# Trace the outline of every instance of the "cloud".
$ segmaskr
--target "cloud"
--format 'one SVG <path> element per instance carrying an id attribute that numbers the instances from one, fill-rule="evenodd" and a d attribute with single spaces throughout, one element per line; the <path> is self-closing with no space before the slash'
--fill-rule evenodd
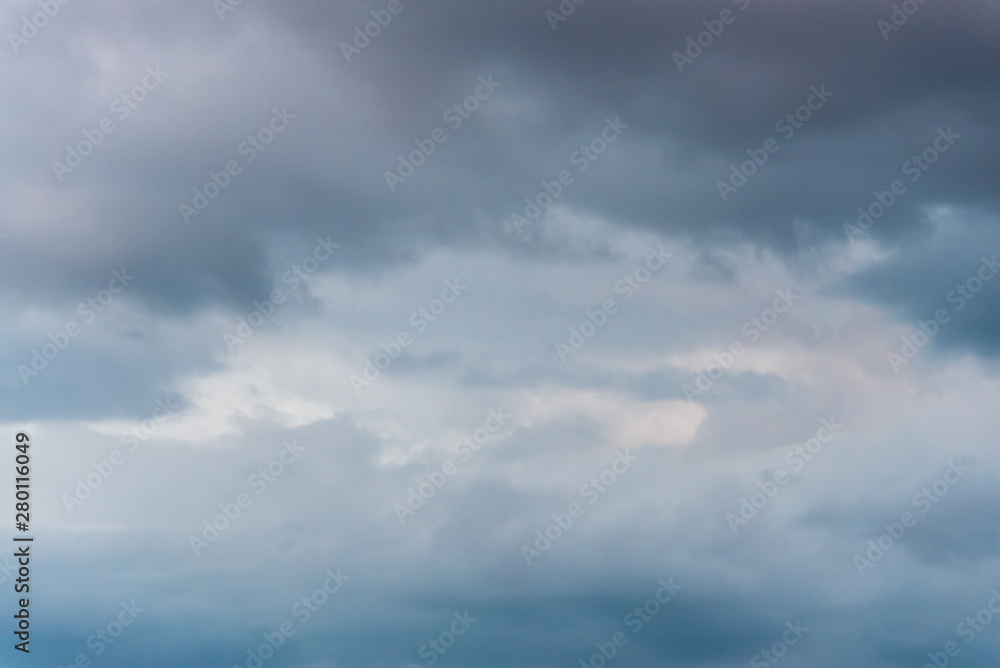
<path id="1" fill-rule="evenodd" d="M 986 278 L 997 250 L 996 3 L 720 1 L 683 7 L 642 2 L 528 3 L 241 3 L 183 2 L 70 2 L 32 24 L 45 3 L 11 3 L 0 18 L 22 40 L 2 58 L 0 193 L 0 418 L 7 433 L 32 433 L 32 511 L 38 534 L 35 656 L 66 666 L 79 654 L 107 666 L 242 665 L 287 620 L 295 630 L 264 664 L 295 667 L 450 665 L 593 665 L 617 631 L 626 635 L 608 664 L 725 667 L 753 662 L 799 623 L 810 630 L 788 650 L 787 663 L 885 666 L 919 665 L 955 636 L 955 621 L 982 608 L 996 582 L 997 285 Z M 906 511 L 921 517 L 861 575 L 855 563 Z M 957 458 L 971 469 L 924 513 L 914 501 Z M 636 631 L 627 620 L 671 577 L 683 587 Z M 133 599 L 144 612 L 98 655 L 93 641 Z M 844 428 L 800 469 L 787 454 L 807 446 L 825 419 Z M 491 409 L 510 416 L 468 459 L 459 445 L 483 427 Z M 962 648 L 964 661 L 984 666 L 1000 654 L 985 636 Z M 314 594 L 338 568 L 350 577 L 334 595 Z M 477 619 L 447 645 L 456 613 Z M 521 548 L 550 542 L 528 566 Z M 305 450 L 291 461 L 280 457 L 289 442 Z M 636 459 L 624 474 L 613 469 L 625 454 Z M 398 504 L 419 507 L 401 523 Z"/>

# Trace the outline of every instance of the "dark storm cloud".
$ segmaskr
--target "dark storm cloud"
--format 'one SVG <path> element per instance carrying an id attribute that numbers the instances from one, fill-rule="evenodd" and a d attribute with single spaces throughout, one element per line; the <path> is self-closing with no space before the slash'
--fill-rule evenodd
<path id="1" fill-rule="evenodd" d="M 729 3 L 680 8 L 634 4 L 585 6 L 555 32 L 522 6 L 498 5 L 473 9 L 454 5 L 412 6 L 348 66 L 352 76 L 363 77 L 393 101 L 403 98 L 415 122 L 393 122 L 400 145 L 415 137 L 455 91 L 456 80 L 505 63 L 509 72 L 508 91 L 530 98 L 534 112 L 513 128 L 503 128 L 502 142 L 484 138 L 462 156 L 461 164 L 488 173 L 491 164 L 520 166 L 524 184 L 506 193 L 479 191 L 476 203 L 498 217 L 513 205 L 491 206 L 504 200 L 518 202 L 568 154 L 611 113 L 631 124 L 625 154 L 609 158 L 621 169 L 605 170 L 571 199 L 573 204 L 627 223 L 640 223 L 673 233 L 731 227 L 752 238 L 785 247 L 792 219 L 799 216 L 833 232 L 850 212 L 831 207 L 865 197 L 914 152 L 932 140 L 939 124 L 960 123 L 971 136 L 968 156 L 938 170 L 937 184 L 898 208 L 897 217 L 943 195 L 994 203 L 988 174 L 996 167 L 990 103 L 996 96 L 997 49 L 988 25 L 997 24 L 996 9 L 981 3 L 955 13 L 931 4 L 886 44 L 874 23 L 889 13 L 889 3 L 751 5 L 697 62 L 679 75 L 670 55 Z M 774 123 L 806 101 L 810 86 L 826 83 L 835 96 L 732 202 L 720 203 L 714 183 L 775 131 Z M 333 62 L 345 33 L 334 34 L 314 15 L 309 19 Z M 428 47 L 420 37 L 439 30 L 445 37 Z M 420 63 L 405 56 L 420 44 Z M 660 155 L 648 161 L 640 146 Z M 527 149 L 536 159 L 521 159 Z M 367 20 L 358 10 L 355 21 Z"/>
<path id="2" fill-rule="evenodd" d="M 553 31 L 544 13 L 560 3 L 402 0 L 403 11 L 347 63 L 341 45 L 388 3 L 245 0 L 220 20 L 210 0 L 143 3 L 74 0 L 18 52 L 3 54 L 0 175 L 0 302 L 7 325 L 0 340 L 0 419 L 36 421 L 45 443 L 37 501 L 54 549 L 39 560 L 45 661 L 66 664 L 122 600 L 138 599 L 149 610 L 102 666 L 235 665 L 338 565 L 353 578 L 269 665 L 295 667 L 420 665 L 419 648 L 466 609 L 479 620 L 440 663 L 457 666 L 576 666 L 623 627 L 624 615 L 654 595 L 660 578 L 676 577 L 682 592 L 617 656 L 618 665 L 743 667 L 799 619 L 812 630 L 789 654 L 788 665 L 918 666 L 996 583 L 995 476 L 988 462 L 864 579 L 850 562 L 940 466 L 939 450 L 990 453 L 996 431 L 979 359 L 941 379 L 890 374 L 879 337 L 898 320 L 914 324 L 949 306 L 947 292 L 1000 250 L 997 222 L 999 13 L 995 3 L 929 0 L 885 41 L 876 22 L 893 12 L 891 1 L 649 3 L 588 0 Z M 512 400 L 526 411 L 402 526 L 394 508 L 447 457 L 451 430 L 467 433 L 482 421 L 480 408 Z M 618 418 L 627 423 L 666 417 L 634 438 L 640 462 L 530 567 L 520 552 L 616 455 Z M 798 281 L 821 284 L 745 358 L 693 403 L 680 403 L 703 360 L 745 336 L 739 326 L 768 306 L 776 288 Z M 119 445 L 118 426 L 72 420 L 143 420 L 166 395 L 178 399 L 177 433 L 152 439 L 70 516 L 60 500 Z M 677 258 L 565 363 L 552 351 L 655 242 L 678 243 Z M 736 536 L 725 518 L 830 414 L 850 427 Z M 455 274 L 471 288 L 359 399 L 347 381 Z M 195 558 L 187 541 L 292 437 L 309 449 L 221 538 Z M 234 355 L 221 337 L 265 298 L 320 240 L 341 244 L 336 253 Z M 942 328 L 934 347 L 985 354 L 1000 352 L 995 281 Z M 26 384 L 18 373 L 122 266 L 136 273 L 134 285 Z M 574 170 L 549 221 L 535 221 L 519 239 L 509 222 L 564 169 Z M 61 182 L 50 166 L 108 116 L 116 129 Z M 737 18 L 681 73 L 673 56 L 725 8 Z M 384 176 L 440 126 L 449 138 L 393 191 Z M 772 137 L 781 145 L 725 202 L 716 184 Z M 112 101 L 144 79 L 149 65 L 169 74 L 126 119 L 116 117 Z M 906 188 L 859 239 L 843 230 L 899 179 Z M 457 129 L 443 115 L 484 85 L 499 85 Z M 572 156 L 613 126 L 623 131 L 582 173 Z M 291 122 L 249 161 L 245 142 L 280 114 Z M 787 137 L 775 125 L 812 97 L 811 118 Z M 200 213 L 183 213 L 214 175 L 221 191 Z M 1000 655 L 985 637 L 962 657 L 985 665 Z M 3 14 L 14 28 L 31 2 Z M 219 177 L 233 159 L 241 172 Z"/>
<path id="3" fill-rule="evenodd" d="M 933 321 L 937 312 L 944 311 L 933 339 L 932 348 L 954 349 L 992 356 L 1000 352 L 1000 321 L 996 316 L 1000 303 L 1000 281 L 994 280 L 1000 273 L 1000 237 L 997 233 L 996 219 L 980 210 L 960 210 L 952 212 L 940 212 L 938 226 L 932 230 L 909 236 L 894 255 L 856 274 L 843 284 L 830 291 L 834 294 L 853 294 L 897 313 L 916 330 L 921 322 Z M 955 216 L 971 221 L 963 224 L 956 223 Z M 893 349 L 898 351 L 901 344 L 893 340 Z"/>
<path id="4" fill-rule="evenodd" d="M 30 164 L 21 186 L 53 200 L 64 213 L 15 211 L 9 244 L 20 251 L 1 271 L 31 276 L 35 295 L 49 294 L 118 261 L 141 265 L 150 279 L 136 291 L 156 309 L 188 309 L 217 300 L 240 305 L 266 290 L 266 247 L 275 236 L 330 234 L 353 249 L 353 272 L 416 259 L 428 247 L 502 242 L 517 248 L 503 224 L 567 164 L 572 153 L 598 135 L 607 117 L 619 116 L 630 127 L 561 198 L 560 203 L 623 224 L 716 241 L 741 238 L 792 250 L 794 220 L 817 230 L 815 241 L 836 239 L 856 208 L 898 176 L 900 165 L 934 139 L 938 127 L 953 126 L 963 140 L 891 210 L 874 234 L 891 239 L 913 227 L 923 204 L 995 205 L 997 61 L 995 6 L 975 1 L 956 11 L 941 3 L 928 3 L 886 43 L 875 24 L 890 13 L 890 3 L 827 3 L 672 6 L 587 3 L 553 33 L 544 17 L 545 6 L 504 3 L 411 3 L 349 64 L 339 46 L 370 18 L 368 5 L 242 5 L 220 23 L 206 2 L 137 9 L 118 3 L 68 7 L 14 61 L 23 74 L 62 62 L 45 87 L 21 73 L 6 132 L 20 144 L 19 154 L 61 156 L 64 146 L 107 114 L 107 104 L 150 64 L 160 63 L 171 75 L 64 184 L 57 184 L 45 162 Z M 292 126 L 187 227 L 176 209 L 232 157 L 243 138 L 264 126 L 275 104 L 299 114 Z M 479 76 L 493 74 L 503 85 L 393 194 L 383 174 L 442 122 L 442 111 L 473 93 Z M 722 203 L 715 184 L 775 132 L 774 123 L 806 101 L 811 86 L 826 85 L 834 96 L 728 201 Z M 728 6 L 738 17 L 698 60 L 678 74 L 671 54 Z M 21 229 L 50 225 L 70 213 L 80 224 L 45 242 Z M 111 40 L 117 55 L 109 64 L 91 45 L 94 40 Z M 102 253 L 75 253 L 98 228 Z M 42 138 L 30 127 L 40 113 L 51 125 Z"/>

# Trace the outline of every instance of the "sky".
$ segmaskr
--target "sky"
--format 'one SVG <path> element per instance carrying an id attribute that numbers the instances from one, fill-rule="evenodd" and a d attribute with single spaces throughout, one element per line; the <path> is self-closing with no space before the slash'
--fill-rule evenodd
<path id="1" fill-rule="evenodd" d="M 0 484 L 14 538 L 16 434 L 30 438 L 30 653 L 14 648 L 16 558 L 0 557 L 6 626 L 0 666 L 326 668 L 502 667 L 983 666 L 1000 662 L 1000 452 L 1000 277 L 1000 4 L 992 0 L 483 1 L 13 0 L 0 9 L 0 144 L 0 432 L 8 444 Z"/>

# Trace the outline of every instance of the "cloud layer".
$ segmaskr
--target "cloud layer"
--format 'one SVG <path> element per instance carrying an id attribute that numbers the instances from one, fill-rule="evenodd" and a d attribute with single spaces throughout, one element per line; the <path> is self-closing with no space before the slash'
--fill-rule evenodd
<path id="1" fill-rule="evenodd" d="M 713 2 L 679 6 L 642 2 L 240 2 L 200 0 L 145 4 L 15 2 L 6 7 L 0 173 L 0 418 L 7 434 L 31 432 L 36 549 L 32 662 L 69 666 L 81 655 L 96 666 L 477 666 L 681 666 L 810 665 L 921 666 L 950 651 L 956 664 L 987 665 L 1000 659 L 988 606 L 1000 579 L 1000 536 L 993 512 L 1000 490 L 995 443 L 1000 299 L 998 218 L 1000 9 L 995 2 Z M 13 579 L 12 564 L 0 561 L 0 580 Z M 115 636 L 123 609 L 135 620 Z"/>

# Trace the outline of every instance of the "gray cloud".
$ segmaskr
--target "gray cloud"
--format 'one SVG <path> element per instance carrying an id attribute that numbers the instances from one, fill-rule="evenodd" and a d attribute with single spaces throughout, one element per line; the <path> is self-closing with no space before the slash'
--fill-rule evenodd
<path id="1" fill-rule="evenodd" d="M 35 662 L 67 666 L 79 652 L 104 666 L 240 665 L 285 620 L 297 630 L 264 665 L 301 667 L 430 665 L 425 645 L 465 611 L 478 620 L 435 663 L 459 666 L 579 666 L 620 630 L 629 641 L 607 665 L 741 667 L 778 642 L 791 622 L 811 629 L 781 660 L 801 665 L 913 666 L 956 638 L 956 623 L 985 605 L 996 582 L 996 286 L 988 281 L 901 370 L 886 360 L 926 320 L 997 251 L 997 4 L 979 0 L 958 7 L 927 1 L 885 40 L 878 24 L 893 13 L 893 2 L 714 2 L 688 6 L 585 2 L 553 30 L 545 14 L 560 3 L 408 1 L 348 63 L 342 45 L 389 3 L 242 3 L 220 18 L 212 1 L 69 3 L 2 61 L 0 228 L 0 417 L 10 433 L 32 431 L 34 510 L 38 536 Z M 956 456 L 975 468 L 862 577 L 853 561 Z M 87 641 L 133 599 L 146 611 L 99 657 Z M 512 417 L 466 462 L 454 447 L 499 406 Z M 253 501 L 196 557 L 189 541 L 241 494 Z M 458 469 L 402 524 L 395 508 L 450 459 Z M 634 634 L 625 617 L 672 577 L 684 587 Z M 797 470 L 786 454 L 815 435 L 822 419 L 841 421 L 845 429 Z M 725 9 L 735 17 L 680 72 L 673 57 Z M 575 503 L 583 511 L 529 567 L 521 552 Z M 304 622 L 294 611 L 338 567 L 351 578 Z M 291 439 L 307 448 L 258 494 L 252 481 Z M 989 630 L 960 648 L 968 666 L 997 662 L 1000 650 Z M 391 190 L 385 178 L 441 128 L 433 153 Z M 166 397 L 177 409 L 131 451 L 121 436 L 143 426 Z M 167 73 L 125 116 L 117 103 L 149 75 L 148 66 Z M 718 185 L 747 159 L 768 159 L 723 199 Z M 15 32 L 39 5 L 22 1 L 2 11 L 2 23 Z M 444 280 L 460 280 L 469 290 L 435 312 Z M 862 234 L 846 228 L 875 202 L 885 209 Z M 69 173 L 52 166 L 81 144 L 96 143 Z M 135 280 L 88 316 L 123 269 Z M 786 312 L 767 318 L 779 288 L 800 297 Z M 99 486 L 70 514 L 65 498 L 93 479 Z M 642 275 L 650 247 L 671 255 L 663 267 Z M 601 475 L 625 451 L 639 458 L 627 472 Z M 371 362 L 381 368 L 360 392 L 350 380 Z M 726 518 L 761 498 L 738 532 Z M 466 102 L 491 82 L 457 124 L 447 111 Z M 786 121 L 813 95 L 808 122 Z M 769 487 L 778 471 L 790 473 L 788 485 Z M 104 475 L 116 449 L 125 461 Z"/>

